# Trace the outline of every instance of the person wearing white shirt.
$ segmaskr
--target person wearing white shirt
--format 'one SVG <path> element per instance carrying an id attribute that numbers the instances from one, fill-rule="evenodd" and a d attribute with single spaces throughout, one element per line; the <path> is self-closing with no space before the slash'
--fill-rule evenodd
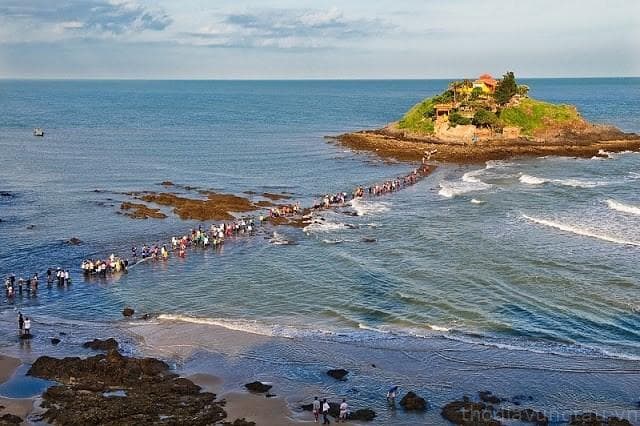
<path id="1" fill-rule="evenodd" d="M 339 420 L 345 422 L 347 421 L 348 409 L 348 404 L 347 404 L 345 399 L 343 399 L 341 404 L 340 405 L 339 410 L 340 408 L 339 416 Z"/>

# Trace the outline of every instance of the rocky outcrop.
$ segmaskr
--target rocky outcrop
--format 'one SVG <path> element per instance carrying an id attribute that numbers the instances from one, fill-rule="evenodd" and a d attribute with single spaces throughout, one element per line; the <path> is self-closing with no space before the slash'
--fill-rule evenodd
<path id="1" fill-rule="evenodd" d="M 8 413 L 1 416 L 0 417 L 0 425 L 18 425 L 22 424 L 23 420 L 22 418 L 16 415 L 10 414 Z"/>
<path id="2" fill-rule="evenodd" d="M 133 316 L 135 312 L 134 309 L 133 309 L 129 307 L 125 307 L 122 312 L 123 316 L 128 317 L 129 317 Z"/>
<path id="3" fill-rule="evenodd" d="M 112 349 L 107 355 L 102 354 L 84 359 L 76 357 L 60 359 L 44 356 L 37 359 L 26 374 L 31 376 L 56 381 L 61 384 L 49 388 L 44 392 L 42 406 L 45 410 L 41 420 L 54 424 L 74 425 L 101 424 L 132 424 L 141 425 L 174 424 L 207 425 L 222 421 L 226 415 L 213 393 L 201 392 L 201 388 L 190 381 L 170 372 L 167 363 L 151 358 L 129 358 Z"/>
<path id="4" fill-rule="evenodd" d="M 442 408 L 441 415 L 446 419 L 452 423 L 463 426 L 500 426 L 501 423 L 493 418 L 493 410 L 484 403 L 480 402 L 473 402 L 465 398 L 465 399 L 448 403 Z"/>
<path id="5" fill-rule="evenodd" d="M 585 414 L 576 415 L 572 415 L 568 425 L 575 426 L 632 426 L 632 423 L 625 419 L 621 419 L 617 417 L 604 418 L 593 413 L 583 413 Z"/>
<path id="6" fill-rule="evenodd" d="M 327 371 L 327 374 L 331 377 L 338 380 L 345 380 L 345 378 L 349 373 L 347 370 L 343 369 L 331 369 Z"/>
<path id="7" fill-rule="evenodd" d="M 95 350 L 101 350 L 106 351 L 118 349 L 119 343 L 113 338 L 109 338 L 104 340 L 98 339 L 94 339 L 93 341 L 85 342 L 83 345 L 84 348 L 89 348 Z"/>
<path id="8" fill-rule="evenodd" d="M 545 426 L 549 424 L 549 420 L 544 413 L 536 411 L 532 409 L 528 408 L 528 409 L 519 410 L 505 409 L 498 410 L 497 415 L 499 417 L 512 420 L 517 420 L 523 422 L 532 423 L 539 426 Z"/>
<path id="9" fill-rule="evenodd" d="M 399 404 L 407 411 L 425 411 L 427 408 L 427 401 L 423 398 L 414 393 L 415 392 L 410 391 L 401 399 Z"/>
<path id="10" fill-rule="evenodd" d="M 66 244 L 71 245 L 78 245 L 82 244 L 82 242 L 79 238 L 75 237 L 73 237 L 66 241 L 65 242 Z"/>
<path id="11" fill-rule="evenodd" d="M 272 387 L 272 385 L 270 385 L 257 381 L 250 383 L 244 385 L 246 389 L 247 389 L 251 392 L 260 393 L 265 393 L 269 391 Z"/>

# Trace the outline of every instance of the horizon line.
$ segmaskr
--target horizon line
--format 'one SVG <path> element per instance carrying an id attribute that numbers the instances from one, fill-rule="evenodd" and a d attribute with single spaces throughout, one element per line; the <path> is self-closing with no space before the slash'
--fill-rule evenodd
<path id="1" fill-rule="evenodd" d="M 294 82 L 311 81 L 414 81 L 437 80 L 446 80 L 469 79 L 469 77 L 399 77 L 359 78 L 355 77 L 343 78 L 338 77 L 330 78 L 316 78 L 312 77 L 306 78 L 217 78 L 195 77 L 191 78 L 169 77 L 152 77 L 148 78 L 132 77 L 0 77 L 0 81 L 109 81 L 249 81 L 290 81 Z M 640 78 L 640 75 L 612 75 L 610 76 L 517 76 L 517 79 L 594 79 L 623 79 Z"/>

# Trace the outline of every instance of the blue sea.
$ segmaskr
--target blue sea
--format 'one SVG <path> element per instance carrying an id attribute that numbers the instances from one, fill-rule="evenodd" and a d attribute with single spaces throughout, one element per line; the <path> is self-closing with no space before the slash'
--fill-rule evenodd
<path id="1" fill-rule="evenodd" d="M 432 398 L 460 395 L 495 380 L 495 373 L 471 380 L 464 366 L 499 358 L 502 367 L 545 365 L 538 381 L 526 387 L 549 407 L 573 399 L 572 380 L 586 390 L 592 376 L 572 377 L 566 369 L 580 365 L 584 373 L 600 364 L 603 384 L 581 397 L 603 404 L 633 398 L 631 389 L 640 382 L 636 367 L 640 354 L 640 154 L 634 153 L 609 154 L 608 158 L 519 158 L 470 166 L 440 165 L 430 177 L 403 191 L 321 214 L 322 219 L 304 229 L 262 227 L 255 237 L 227 241 L 221 251 L 190 251 L 184 259 L 135 265 L 128 273 L 103 280 L 86 280 L 79 272 L 82 258 L 129 254 L 131 246 L 164 242 L 201 224 L 171 216 L 165 220 L 134 220 L 117 213 L 129 191 L 163 191 L 162 181 L 241 195 L 246 191 L 290 193 L 305 206 L 327 192 L 347 191 L 408 173 L 416 164 L 384 161 L 371 155 L 353 153 L 324 137 L 355 130 L 378 128 L 395 119 L 423 98 L 443 91 L 445 80 L 359 81 L 54 81 L 2 80 L 0 88 L 0 277 L 41 275 L 51 267 L 69 268 L 74 282 L 68 289 L 41 287 L 37 296 L 1 300 L 3 327 L 0 346 L 9 351 L 16 345 L 12 325 L 18 309 L 29 314 L 50 335 L 59 327 L 99 330 L 128 326 L 120 313 L 124 305 L 159 316 L 154 325 L 208 325 L 275 338 L 263 357 L 247 356 L 244 361 L 256 371 L 276 371 L 290 389 L 297 382 L 323 382 L 296 358 L 313 351 L 314 367 L 354 361 L 358 365 L 380 350 L 427 354 L 384 374 L 371 370 L 366 377 L 375 390 L 352 397 L 368 403 L 391 381 L 426 387 Z M 526 80 L 534 97 L 553 102 L 575 104 L 586 119 L 640 133 L 640 78 Z M 191 343 L 203 347 L 181 363 L 222 367 L 238 364 L 220 348 L 207 352 L 207 335 L 194 334 Z M 459 380 L 430 376 L 438 362 Z M 466 362 L 452 361 L 446 352 L 456 347 Z M 558 391 L 547 400 L 542 394 L 551 381 Z M 46 129 L 44 139 L 32 136 L 34 126 Z M 399 416 L 394 424 L 412 424 L 416 419 Z M 75 247 L 64 243 L 73 236 L 83 241 Z M 520 390 L 498 381 L 507 393 Z M 297 242 L 293 245 L 273 244 L 284 239 Z M 513 370 L 509 384 L 522 378 Z"/>

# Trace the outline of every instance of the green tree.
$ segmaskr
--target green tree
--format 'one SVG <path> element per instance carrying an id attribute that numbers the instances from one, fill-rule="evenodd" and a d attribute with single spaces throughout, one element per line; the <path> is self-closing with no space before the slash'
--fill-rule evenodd
<path id="1" fill-rule="evenodd" d="M 457 125 L 466 125 L 471 124 L 471 119 L 468 118 L 463 116 L 459 113 L 458 112 L 454 112 L 450 115 L 449 120 L 450 124 L 454 127 Z"/>
<path id="2" fill-rule="evenodd" d="M 499 120 L 497 116 L 492 112 L 488 110 L 484 109 L 480 109 L 475 112 L 472 123 L 478 127 L 489 127 L 493 128 L 499 126 Z"/>
<path id="3" fill-rule="evenodd" d="M 504 75 L 502 80 L 498 82 L 496 89 L 494 93 L 494 97 L 497 103 L 501 105 L 508 103 L 511 98 L 516 94 L 517 88 L 515 77 L 513 72 L 509 71 Z"/>
<path id="4" fill-rule="evenodd" d="M 471 100 L 475 100 L 481 97 L 483 93 L 482 89 L 480 87 L 477 87 L 473 88 L 471 93 L 470 96 Z"/>
<path id="5" fill-rule="evenodd" d="M 517 94 L 524 97 L 528 95 L 529 89 L 530 91 L 529 86 L 525 85 L 518 85 L 517 88 Z"/>

